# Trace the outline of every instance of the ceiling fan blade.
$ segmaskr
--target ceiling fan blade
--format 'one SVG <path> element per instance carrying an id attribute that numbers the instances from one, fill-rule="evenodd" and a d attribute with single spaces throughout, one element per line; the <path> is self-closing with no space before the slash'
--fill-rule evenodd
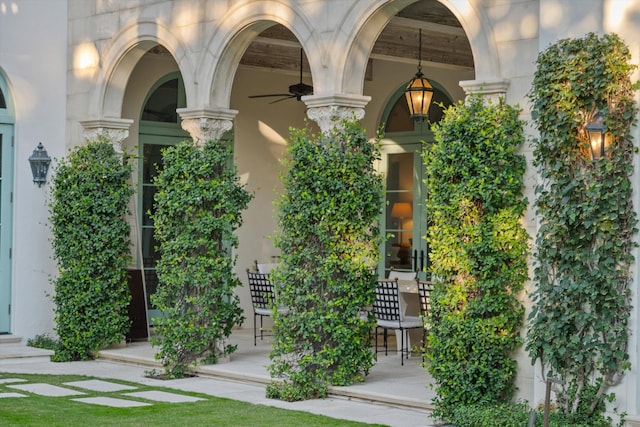
<path id="1" fill-rule="evenodd" d="M 271 94 L 253 95 L 247 97 L 250 98 L 258 98 L 271 97 L 275 97 L 277 96 L 288 97 L 292 95 L 289 93 L 282 93 L 280 94 Z"/>
<path id="2" fill-rule="evenodd" d="M 277 103 L 288 99 L 296 98 L 296 95 L 290 95 L 285 97 L 284 97 L 278 100 L 273 101 L 268 104 L 271 104 Z"/>

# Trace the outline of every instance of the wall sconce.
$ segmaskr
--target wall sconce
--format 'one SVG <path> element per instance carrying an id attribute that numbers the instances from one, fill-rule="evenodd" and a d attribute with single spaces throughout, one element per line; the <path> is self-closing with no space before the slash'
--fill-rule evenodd
<path id="1" fill-rule="evenodd" d="M 593 162 L 606 156 L 606 150 L 611 142 L 611 133 L 605 132 L 604 121 L 604 116 L 599 112 L 597 112 L 589 123 L 585 127 L 589 139 L 591 158 Z"/>
<path id="2" fill-rule="evenodd" d="M 46 182 L 47 175 L 51 159 L 49 156 L 42 143 L 40 142 L 29 158 L 30 165 L 32 170 L 33 182 L 38 184 L 40 188 L 42 184 Z"/>
<path id="3" fill-rule="evenodd" d="M 428 112 L 433 94 L 433 87 L 424 76 L 421 70 L 421 51 L 422 42 L 421 29 L 419 29 L 419 42 L 418 63 L 417 72 L 405 89 L 405 95 L 411 118 L 417 121 L 422 121 L 428 117 Z"/>

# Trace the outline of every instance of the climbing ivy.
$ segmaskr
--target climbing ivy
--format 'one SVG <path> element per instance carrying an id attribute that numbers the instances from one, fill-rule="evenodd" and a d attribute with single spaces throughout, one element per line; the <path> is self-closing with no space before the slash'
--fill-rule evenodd
<path id="1" fill-rule="evenodd" d="M 446 110 L 444 119 L 433 127 L 435 143 L 424 150 L 428 187 L 427 213 L 430 223 L 427 233 L 435 287 L 432 293 L 431 315 L 426 354 L 428 361 L 427 368 L 435 382 L 434 416 L 447 419 L 460 407 L 470 405 L 489 405 L 510 401 L 515 389 L 516 362 L 511 358 L 515 349 L 521 344 L 520 331 L 525 310 L 518 298 L 527 277 L 528 236 L 521 223 L 527 203 L 521 194 L 526 161 L 517 151 L 524 140 L 522 121 L 518 119 L 519 110 L 506 104 L 502 99 L 496 103 L 486 102 L 478 96 L 471 96 L 466 101 Z"/>
<path id="2" fill-rule="evenodd" d="M 275 381 L 268 386 L 267 395 L 289 401 L 307 399 L 326 396 L 328 385 L 348 385 L 362 380 L 373 364 L 369 333 L 373 324 L 371 318 L 360 318 L 360 310 L 373 304 L 380 237 L 376 221 L 380 214 L 383 194 L 381 176 L 375 171 L 374 163 L 379 157 L 378 145 L 368 141 L 364 132 L 355 121 L 346 121 L 329 133 L 311 137 L 303 130 L 292 130 L 288 151 L 287 171 L 284 177 L 284 193 L 278 203 L 278 220 L 281 231 L 275 242 L 282 252 L 282 266 L 271 275 L 277 292 L 277 304 L 289 307 L 287 315 L 280 315 L 274 311 L 275 335 L 269 370 Z"/>
<path id="3" fill-rule="evenodd" d="M 205 142 L 202 148 L 189 140 L 163 150 L 162 166 L 153 183 L 158 187 L 155 196 L 155 211 L 152 215 L 160 258 L 156 266 L 159 282 L 156 292 L 150 297 L 163 316 L 154 320 L 158 334 L 151 342 L 161 347 L 156 357 L 162 361 L 168 375 L 172 377 L 183 376 L 190 365 L 200 362 L 215 363 L 219 358 L 235 351 L 237 346 L 228 343 L 232 328 L 244 320 L 238 297 L 233 291 L 241 283 L 233 271 L 235 259 L 230 250 L 239 244 L 234 232 L 242 223 L 241 215 L 252 197 L 240 183 L 233 163 L 231 146 L 219 140 Z"/>
<path id="4" fill-rule="evenodd" d="M 634 148 L 629 133 L 637 112 L 633 99 L 635 87 L 629 78 L 635 67 L 630 64 L 630 52 L 618 36 L 613 34 L 601 36 L 591 33 L 582 38 L 560 40 L 539 55 L 530 98 L 533 105 L 532 114 L 540 136 L 534 143 L 534 156 L 541 182 L 536 189 L 536 206 L 539 220 L 535 273 L 536 289 L 532 296 L 534 304 L 530 317 L 527 348 L 533 361 L 539 360 L 543 367 L 543 375 L 564 381 L 556 390 L 558 408 L 574 420 L 596 426 L 602 419 L 609 388 L 619 383 L 629 366 L 628 341 L 628 321 L 631 309 L 629 288 L 634 234 L 637 221 L 632 204 L 632 186 L 630 180 Z M 606 130 L 613 137 L 605 158 L 593 161 L 589 157 L 589 144 L 584 128 L 597 112 L 603 113 Z"/>
<path id="5" fill-rule="evenodd" d="M 58 361 L 83 360 L 93 358 L 98 350 L 104 346 L 122 341 L 130 326 L 127 309 L 130 299 L 127 282 L 127 268 L 130 263 L 130 228 L 127 222 L 128 204 L 133 191 L 128 181 L 131 175 L 132 165 L 128 158 L 116 153 L 109 139 L 102 137 L 97 140 L 73 149 L 66 158 L 61 159 L 54 170 L 49 216 L 53 234 L 52 245 L 60 274 L 53 280 L 55 287 L 55 330 L 59 337 L 59 344 L 51 360 Z"/>

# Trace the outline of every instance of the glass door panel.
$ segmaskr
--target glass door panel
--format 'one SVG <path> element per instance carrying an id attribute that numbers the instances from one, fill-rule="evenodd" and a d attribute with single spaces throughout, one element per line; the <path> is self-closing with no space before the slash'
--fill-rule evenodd
<path id="1" fill-rule="evenodd" d="M 391 269 L 398 271 L 419 271 L 419 277 L 423 279 L 427 276 L 423 273 L 427 266 L 427 249 L 424 237 L 426 233 L 426 219 L 425 202 L 426 194 L 424 182 L 424 168 L 421 155 L 421 144 L 417 143 L 405 144 L 387 143 L 383 140 L 381 145 L 382 155 L 381 169 L 385 176 L 386 185 L 384 217 L 381 222 L 384 226 L 381 231 L 385 237 L 384 243 L 381 249 L 382 258 L 380 262 L 379 274 L 387 277 Z"/>

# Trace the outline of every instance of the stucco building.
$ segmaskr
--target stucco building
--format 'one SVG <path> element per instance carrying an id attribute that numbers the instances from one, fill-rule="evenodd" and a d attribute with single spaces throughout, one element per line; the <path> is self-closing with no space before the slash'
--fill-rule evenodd
<path id="1" fill-rule="evenodd" d="M 232 135 L 239 172 L 254 196 L 239 233 L 237 274 L 245 281 L 244 270 L 255 260 L 267 261 L 278 255 L 270 237 L 276 226 L 272 204 L 280 188 L 279 174 L 289 128 L 309 126 L 316 132 L 327 128 L 335 118 L 356 115 L 372 137 L 381 125 L 387 126 L 380 169 L 387 175 L 387 203 L 383 227 L 401 237 L 386 243 L 380 263 L 380 274 L 392 266 L 408 269 L 424 265 L 427 249 L 422 238 L 426 225 L 422 207 L 424 195 L 420 163 L 420 141 L 432 138 L 428 129 L 408 119 L 402 91 L 416 71 L 420 41 L 422 70 L 436 89 L 436 97 L 445 104 L 457 102 L 472 92 L 505 97 L 507 102 L 522 107 L 522 119 L 530 121 L 528 97 L 538 53 L 557 40 L 593 32 L 617 32 L 631 49 L 634 64 L 640 63 L 640 2 L 633 0 L 16 0 L 0 0 L 0 333 L 18 336 L 24 340 L 54 330 L 51 276 L 56 274 L 48 222 L 48 184 L 34 185 L 28 159 L 40 141 L 54 161 L 70 149 L 102 133 L 140 157 L 133 180 L 137 192 L 132 204 L 133 268 L 145 270 L 149 292 L 153 290 L 153 225 L 145 213 L 151 206 L 153 164 L 159 161 L 159 148 L 189 137 L 208 138 Z M 640 425 L 640 387 L 637 308 L 632 312 L 630 352 L 633 367 L 616 391 L 621 409 L 627 411 L 630 425 Z M 536 404 L 544 397 L 544 385 L 523 350 L 519 355 L 518 396 Z M 532 204 L 535 169 L 528 167 L 525 194 Z M 535 236 L 537 224 L 532 207 L 523 220 L 531 236 Z M 238 290 L 249 319 L 251 306 L 247 287 Z M 409 203 L 410 210 L 400 214 L 392 212 L 395 202 Z M 635 267 L 633 293 L 636 307 L 639 269 Z M 531 160 L 531 148 L 526 144 L 521 151 Z M 636 190 L 640 189 L 638 172 L 632 179 Z M 437 109 L 432 109 L 432 120 L 437 120 Z M 280 94 L 273 97 L 253 97 L 267 94 Z"/>

